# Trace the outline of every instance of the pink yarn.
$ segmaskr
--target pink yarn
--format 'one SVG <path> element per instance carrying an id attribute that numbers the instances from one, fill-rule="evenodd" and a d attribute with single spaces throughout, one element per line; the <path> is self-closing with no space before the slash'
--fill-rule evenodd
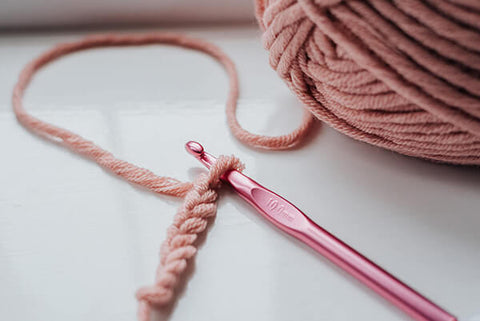
<path id="1" fill-rule="evenodd" d="M 238 78 L 234 64 L 219 48 L 207 42 L 177 34 L 163 33 L 137 35 L 101 35 L 88 37 L 80 41 L 58 45 L 34 60 L 24 68 L 14 89 L 12 99 L 14 111 L 19 122 L 34 133 L 48 140 L 59 143 L 77 153 L 94 161 L 107 170 L 130 182 L 146 188 L 156 193 L 184 198 L 184 202 L 174 218 L 174 223 L 167 229 L 167 238 L 161 246 L 161 260 L 157 271 L 154 285 L 142 288 L 136 293 L 139 301 L 138 320 L 143 321 L 149 320 L 151 307 L 168 304 L 174 296 L 175 289 L 189 261 L 196 253 L 195 242 L 199 234 L 205 230 L 208 223 L 208 219 L 215 215 L 217 194 L 221 175 L 232 169 L 242 170 L 243 166 L 236 157 L 222 155 L 206 175 L 201 175 L 192 183 L 179 181 L 173 178 L 158 176 L 148 170 L 116 158 L 109 152 L 76 134 L 43 121 L 28 114 L 21 103 L 25 91 L 36 71 L 48 63 L 64 55 L 77 51 L 98 47 L 161 44 L 174 45 L 203 52 L 218 60 L 225 68 L 229 77 L 230 85 L 227 103 L 227 117 L 233 133 L 242 141 L 253 146 L 281 149 L 294 146 L 305 136 L 312 123 L 313 119 L 307 111 L 300 127 L 292 133 L 277 137 L 270 137 L 255 135 L 241 128 L 236 118 L 235 113 L 238 94 Z"/>
<path id="2" fill-rule="evenodd" d="M 397 0 L 393 1 L 377 0 L 362 1 L 354 0 L 256 0 L 256 15 L 264 31 L 263 42 L 270 55 L 270 64 L 314 115 L 338 130 L 356 139 L 408 155 L 457 164 L 480 164 L 480 6 L 477 0 L 450 1 L 446 0 Z"/>

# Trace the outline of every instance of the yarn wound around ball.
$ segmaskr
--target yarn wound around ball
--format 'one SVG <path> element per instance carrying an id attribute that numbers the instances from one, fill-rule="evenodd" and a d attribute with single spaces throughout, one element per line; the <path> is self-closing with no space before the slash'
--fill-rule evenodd
<path id="1" fill-rule="evenodd" d="M 269 63 L 314 116 L 338 130 L 358 140 L 408 155 L 446 163 L 480 165 L 480 2 L 473 0 L 452 1 L 448 0 L 370 0 L 366 1 L 306 0 L 256 0 L 256 15 L 263 32 L 262 41 L 269 54 Z"/>

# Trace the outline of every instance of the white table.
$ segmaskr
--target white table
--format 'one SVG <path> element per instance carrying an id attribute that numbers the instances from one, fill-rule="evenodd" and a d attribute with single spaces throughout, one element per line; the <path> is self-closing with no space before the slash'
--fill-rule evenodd
<path id="1" fill-rule="evenodd" d="M 245 147 L 234 139 L 227 128 L 224 111 L 227 83 L 223 70 L 207 56 L 175 48 L 158 46 L 142 48 L 104 49 L 75 54 L 52 64 L 37 76 L 24 101 L 34 115 L 80 133 L 123 158 L 161 174 L 189 180 L 204 168 L 184 151 L 184 143 L 192 138 L 201 141 L 212 154 L 235 154 L 245 161 L 247 174 L 290 200 L 317 222 L 440 305 L 465 320 L 480 312 L 480 170 L 434 164 L 403 156 L 355 141 L 325 126 L 319 126 L 301 149 L 285 152 L 262 152 Z M 0 40 L 0 143 L 1 148 L 0 199 L 0 319 L 12 321 L 28 320 L 79 321 L 134 320 L 137 306 L 134 293 L 139 286 L 152 283 L 158 250 L 180 201 L 146 192 L 108 174 L 93 163 L 29 133 L 17 123 L 11 110 L 10 95 L 18 73 L 27 62 L 56 43 L 76 39 L 89 32 L 45 32 L 2 33 Z M 195 260 L 195 269 L 174 310 L 158 314 L 159 320 L 169 316 L 171 320 L 261 320 L 265 321 L 316 320 L 341 321 L 384 320 L 409 320 L 403 314 L 321 257 L 275 229 L 230 190 L 221 194 L 217 217 Z M 251 131 L 273 135 L 294 129 L 301 117 L 301 106 L 270 67 L 255 25 L 224 27 L 204 27 L 175 30 L 210 40 L 224 49 L 237 64 L 241 77 L 240 122 Z"/>

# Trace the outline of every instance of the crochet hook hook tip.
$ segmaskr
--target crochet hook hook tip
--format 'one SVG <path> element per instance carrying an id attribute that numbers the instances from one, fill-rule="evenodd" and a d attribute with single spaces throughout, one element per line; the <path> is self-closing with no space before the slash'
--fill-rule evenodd
<path id="1" fill-rule="evenodd" d="M 204 165 L 208 168 L 209 168 L 216 162 L 216 158 L 213 156 L 206 152 L 201 144 L 195 141 L 190 141 L 186 143 L 185 147 L 188 153 L 195 157 L 198 160 Z"/>
<path id="2" fill-rule="evenodd" d="M 185 147 L 188 153 L 189 153 L 194 156 L 194 157 L 199 158 L 203 155 L 204 151 L 204 150 L 203 146 L 199 143 L 194 141 L 190 141 L 186 143 Z"/>

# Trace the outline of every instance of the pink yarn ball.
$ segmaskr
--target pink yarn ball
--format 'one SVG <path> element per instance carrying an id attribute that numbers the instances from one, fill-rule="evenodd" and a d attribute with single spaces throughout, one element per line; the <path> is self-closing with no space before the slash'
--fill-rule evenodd
<path id="1" fill-rule="evenodd" d="M 442 0 L 399 0 L 395 1 L 379 0 L 360 1 L 306 0 L 256 0 L 258 20 L 263 30 L 263 44 L 269 52 L 270 64 L 311 112 L 319 119 L 353 138 L 407 155 L 456 164 L 480 164 L 480 2 L 473 0 L 452 1 Z"/>

